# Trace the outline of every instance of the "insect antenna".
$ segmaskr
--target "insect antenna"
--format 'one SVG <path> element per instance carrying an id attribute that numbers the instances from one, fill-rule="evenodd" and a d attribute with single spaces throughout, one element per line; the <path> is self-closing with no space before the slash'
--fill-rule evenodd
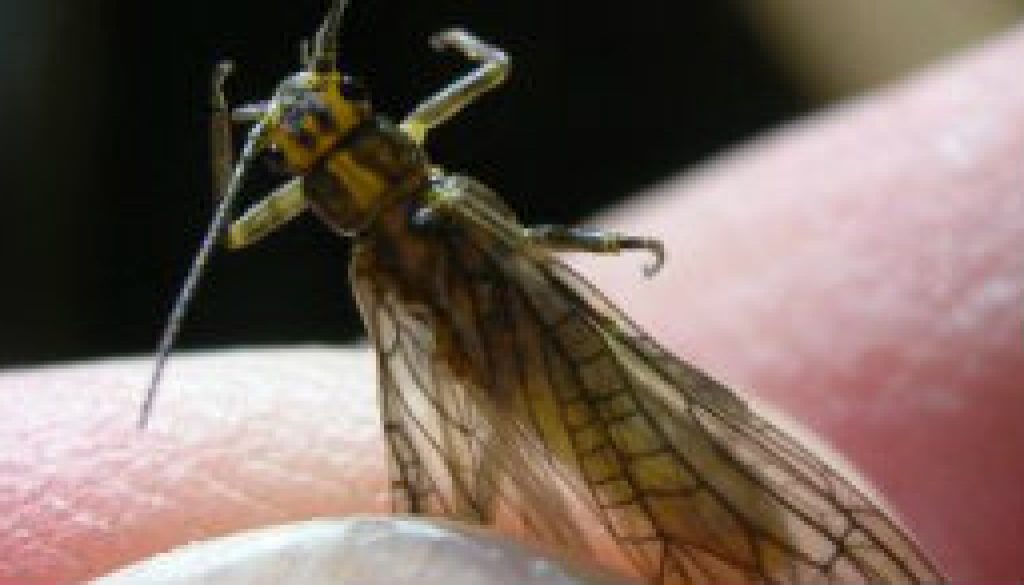
<path id="1" fill-rule="evenodd" d="M 267 125 L 271 116 L 267 115 L 253 127 L 231 176 L 223 197 L 220 201 L 188 273 L 187 277 L 178 294 L 164 328 L 155 354 L 153 370 L 147 386 L 144 400 L 141 407 L 138 424 L 140 428 L 144 428 L 148 421 L 165 365 L 177 336 L 187 310 L 194 296 L 201 276 L 215 247 L 225 233 L 234 203 L 240 191 L 242 180 L 252 160 L 264 148 Z"/>
<path id="2" fill-rule="evenodd" d="M 318 71 L 337 71 L 337 59 L 342 18 L 349 0 L 334 0 L 321 26 L 316 34 L 314 44 L 314 64 Z"/>

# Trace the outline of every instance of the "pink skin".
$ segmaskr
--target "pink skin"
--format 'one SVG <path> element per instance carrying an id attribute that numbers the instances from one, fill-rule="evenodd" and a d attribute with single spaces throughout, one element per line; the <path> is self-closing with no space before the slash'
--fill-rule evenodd
<path id="1" fill-rule="evenodd" d="M 596 224 L 664 237 L 670 256 L 664 273 L 644 283 L 635 259 L 585 259 L 587 272 L 642 325 L 680 354 L 801 421 L 832 443 L 872 482 L 954 582 L 1004 582 L 1024 577 L 1024 339 L 1024 41 L 1023 28 L 971 54 L 909 81 L 765 137 L 665 185 Z M 253 350 L 175 358 L 150 431 L 139 434 L 133 424 L 148 366 L 146 360 L 124 360 L 5 373 L 0 380 L 0 584 L 70 582 L 102 574 L 183 542 L 312 517 L 386 511 L 385 456 L 375 418 L 372 359 L 361 350 Z"/>

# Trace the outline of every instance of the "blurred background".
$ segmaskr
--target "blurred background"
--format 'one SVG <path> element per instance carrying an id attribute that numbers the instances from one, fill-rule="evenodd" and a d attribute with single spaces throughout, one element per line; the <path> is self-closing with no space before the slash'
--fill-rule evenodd
<path id="1" fill-rule="evenodd" d="M 433 30 L 461 23 L 510 52 L 515 69 L 506 87 L 478 103 L 432 137 L 431 156 L 446 167 L 475 175 L 503 193 L 512 207 L 531 222 L 572 222 L 745 139 L 829 103 L 871 88 L 1004 29 L 1024 14 L 1024 0 L 844 0 L 823 5 L 815 0 L 688 2 L 637 0 L 627 3 L 562 1 L 355 0 L 346 17 L 343 64 L 371 86 L 378 110 L 396 118 L 466 68 L 458 58 L 431 53 L 424 40 Z M 0 162 L 4 184 L 0 238 L 0 367 L 151 350 L 211 213 L 207 118 L 210 69 L 217 60 L 231 56 L 240 67 L 229 89 L 234 100 L 266 98 L 280 78 L 297 68 L 298 41 L 316 28 L 327 0 L 179 0 L 175 2 L 10 0 L 0 3 L 0 104 L 4 117 Z M 308 341 L 345 341 L 363 335 L 347 284 L 348 244 L 305 217 L 243 253 L 216 257 L 183 332 L 181 347 Z M 247 184 L 251 201 L 280 179 L 264 171 Z"/>

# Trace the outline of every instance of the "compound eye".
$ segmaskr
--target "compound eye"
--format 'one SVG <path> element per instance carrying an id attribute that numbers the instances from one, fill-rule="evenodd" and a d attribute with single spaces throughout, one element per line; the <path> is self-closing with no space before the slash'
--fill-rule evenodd
<path id="1" fill-rule="evenodd" d="M 277 147 L 272 147 L 265 152 L 264 159 L 268 169 L 273 173 L 279 175 L 290 175 L 290 169 L 283 153 Z"/>
<path id="2" fill-rule="evenodd" d="M 346 75 L 342 81 L 342 95 L 347 101 L 354 102 L 360 102 L 369 101 L 370 97 L 368 88 L 362 80 L 358 78 Z"/>

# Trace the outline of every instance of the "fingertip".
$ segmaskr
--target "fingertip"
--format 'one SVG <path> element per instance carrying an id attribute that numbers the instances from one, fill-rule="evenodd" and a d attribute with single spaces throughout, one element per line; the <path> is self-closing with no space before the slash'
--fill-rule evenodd
<path id="1" fill-rule="evenodd" d="M 646 197 L 608 216 L 607 226 L 664 239 L 673 258 L 658 279 L 638 285 L 628 262 L 586 259 L 585 271 L 648 332 L 730 385 L 760 396 L 827 438 L 867 476 L 955 579 L 1002 581 L 1020 573 L 1024 433 L 1017 414 L 1024 408 L 1021 300 L 1024 296 L 1021 160 L 1024 149 L 1024 85 L 1019 70 L 1024 51 L 1024 28 L 1018 28 L 958 58 L 758 139 L 658 188 Z"/>

